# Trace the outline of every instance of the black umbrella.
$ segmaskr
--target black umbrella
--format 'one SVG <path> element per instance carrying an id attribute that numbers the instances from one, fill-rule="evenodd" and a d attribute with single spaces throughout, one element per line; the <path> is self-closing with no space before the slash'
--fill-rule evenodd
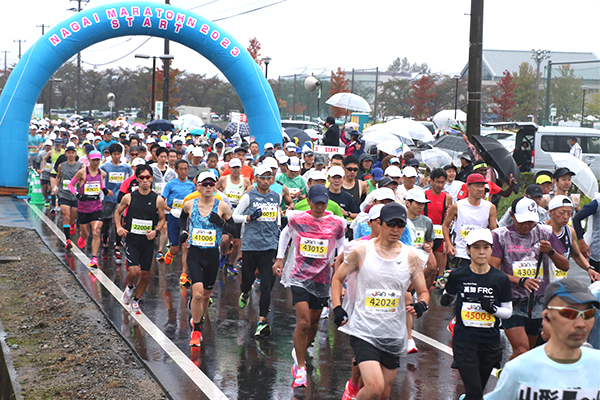
<path id="1" fill-rule="evenodd" d="M 285 133 L 287 134 L 291 141 L 292 141 L 296 142 L 296 145 L 301 147 L 305 142 L 307 142 L 312 143 L 313 141 L 309 135 L 303 130 L 295 127 L 289 127 L 284 129 Z M 297 143 L 294 139 L 295 138 L 297 138 Z"/>
<path id="2" fill-rule="evenodd" d="M 215 133 L 222 133 L 223 131 L 224 130 L 220 127 L 216 125 L 212 124 L 204 124 L 202 127 L 206 130 Z"/>
<path id="3" fill-rule="evenodd" d="M 504 182 L 509 183 L 511 174 L 517 182 L 517 185 L 512 189 L 517 194 L 520 182 L 520 171 L 511 153 L 499 142 L 494 138 L 478 135 L 474 135 L 470 139 L 488 165 L 492 166 L 498 171 L 499 177 Z"/>
<path id="4" fill-rule="evenodd" d="M 463 136 L 448 135 L 444 135 L 432 143 L 427 143 L 433 148 L 438 148 L 450 150 L 457 152 L 463 153 L 468 151 L 468 148 L 462 137 Z"/>
<path id="5" fill-rule="evenodd" d="M 226 130 L 229 131 L 233 135 L 237 133 L 239 133 L 240 137 L 246 137 L 250 136 L 249 124 L 245 123 L 235 122 L 231 122 L 227 124 Z"/>
<path id="6" fill-rule="evenodd" d="M 153 131 L 161 131 L 159 130 L 166 131 L 174 131 L 175 129 L 173 123 L 167 120 L 162 119 L 158 119 L 158 120 L 151 121 L 151 122 L 147 124 L 147 128 L 151 129 Z"/>

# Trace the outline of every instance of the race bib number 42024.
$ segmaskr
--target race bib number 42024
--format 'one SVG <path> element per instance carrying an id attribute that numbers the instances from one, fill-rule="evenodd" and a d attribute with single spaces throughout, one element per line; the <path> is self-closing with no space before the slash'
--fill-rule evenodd
<path id="1" fill-rule="evenodd" d="M 365 297 L 365 307 L 368 312 L 381 313 L 393 313 L 398 309 L 401 292 L 388 289 L 367 289 Z"/>

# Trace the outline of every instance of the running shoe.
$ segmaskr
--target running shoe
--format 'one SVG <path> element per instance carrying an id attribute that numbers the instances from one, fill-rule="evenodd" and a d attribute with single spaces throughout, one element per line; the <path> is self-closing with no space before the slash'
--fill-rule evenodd
<path id="1" fill-rule="evenodd" d="M 74 224 L 72 225 L 70 225 L 70 235 L 75 235 L 76 231 L 76 225 Z"/>
<path id="2" fill-rule="evenodd" d="M 194 330 L 193 332 L 192 330 L 191 339 L 189 345 L 191 347 L 199 347 L 201 344 L 202 339 L 202 335 L 201 331 L 198 331 Z"/>
<path id="3" fill-rule="evenodd" d="M 292 384 L 292 388 L 302 387 L 306 387 L 307 385 L 307 376 L 306 367 L 302 367 L 297 369 L 296 376 Z"/>
<path id="4" fill-rule="evenodd" d="M 209 297 L 209 300 L 208 307 L 211 307 L 213 305 L 213 301 L 212 297 Z"/>
<path id="5" fill-rule="evenodd" d="M 237 269 L 232 265 L 228 265 L 227 267 L 227 271 L 228 275 L 237 275 L 239 273 L 238 269 Z"/>
<path id="6" fill-rule="evenodd" d="M 65 250 L 67 250 L 67 251 L 72 249 L 73 245 L 70 239 L 67 239 L 66 241 Z"/>
<path id="7" fill-rule="evenodd" d="M 44 208 L 50 208 L 50 202 L 48 201 L 46 201 L 44 205 Z"/>
<path id="8" fill-rule="evenodd" d="M 189 278 L 187 273 L 182 273 L 180 276 L 180 285 L 184 287 L 184 288 L 188 288 L 191 286 L 191 282 Z M 168 252 L 167 254 L 169 254 Z"/>
<path id="9" fill-rule="evenodd" d="M 90 261 L 89 265 L 87 265 L 91 268 L 98 268 L 98 262 L 97 257 L 94 256 Z"/>
<path id="10" fill-rule="evenodd" d="M 454 330 L 456 322 L 455 318 L 453 318 L 450 322 L 447 327 L 447 329 L 451 334 L 453 338 L 454 332 Z"/>
<path id="11" fill-rule="evenodd" d="M 356 397 L 358 393 L 359 388 L 358 386 L 354 386 L 351 384 L 351 380 L 349 380 L 346 384 L 342 399 L 343 400 L 356 400 Z"/>
<path id="12" fill-rule="evenodd" d="M 292 374 L 292 375 L 294 378 L 294 380 L 297 376 L 298 367 L 298 363 L 296 353 L 295 346 L 292 350 L 291 354 L 294 361 L 294 363 L 291 370 Z"/>
<path id="13" fill-rule="evenodd" d="M 173 259 L 173 254 L 172 256 L 169 249 L 166 254 L 164 258 L 164 260 L 165 264 L 170 265 L 172 263 Z"/>
<path id="14" fill-rule="evenodd" d="M 320 319 L 324 319 L 328 318 L 330 313 L 330 309 L 329 305 L 325 307 L 323 307 L 322 312 L 320 318 Z"/>
<path id="15" fill-rule="evenodd" d="M 444 289 L 447 282 L 450 274 L 450 270 L 446 270 L 443 275 L 443 276 L 438 277 L 435 283 L 435 286 L 440 289 Z"/>
<path id="16" fill-rule="evenodd" d="M 242 293 L 239 298 L 238 303 L 240 309 L 244 309 L 246 307 L 248 303 L 249 295 Z"/>
<path id="17" fill-rule="evenodd" d="M 81 249 L 83 249 L 85 247 L 86 243 L 86 239 L 82 238 L 84 237 L 79 237 L 77 241 L 77 246 Z"/>
<path id="18" fill-rule="evenodd" d="M 418 352 L 415 341 L 414 339 L 408 339 L 407 348 L 407 354 L 416 353 Z"/>
<path id="19" fill-rule="evenodd" d="M 225 265 L 228 258 L 228 255 L 225 255 L 221 256 L 219 264 L 219 269 L 222 269 Z"/>
<path id="20" fill-rule="evenodd" d="M 499 380 L 500 375 L 502 370 L 502 368 L 498 369 L 497 368 L 495 375 L 498 380 Z"/>
<path id="21" fill-rule="evenodd" d="M 259 321 L 255 332 L 255 337 L 265 337 L 270 335 L 271 331 L 270 327 L 267 323 L 263 321 Z"/>
<path id="22" fill-rule="evenodd" d="M 466 398 L 466 394 L 462 394 L 459 398 L 459 400 L 464 400 Z"/>
<path id="23" fill-rule="evenodd" d="M 164 257 L 163 253 L 159 251 L 156 256 L 157 260 L 160 262 L 164 261 Z"/>
<path id="24" fill-rule="evenodd" d="M 130 288 L 127 284 L 126 287 L 123 293 L 122 300 L 122 301 L 125 305 L 129 305 L 133 296 L 134 292 L 134 288 Z"/>
<path id="25" fill-rule="evenodd" d="M 133 313 L 138 315 L 141 314 L 141 310 L 138 301 L 134 299 L 131 303 L 131 308 Z"/>

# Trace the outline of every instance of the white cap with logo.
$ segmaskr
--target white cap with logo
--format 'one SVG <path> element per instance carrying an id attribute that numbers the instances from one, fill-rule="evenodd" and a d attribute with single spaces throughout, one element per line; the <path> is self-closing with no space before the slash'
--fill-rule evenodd
<path id="1" fill-rule="evenodd" d="M 519 223 L 530 222 L 539 222 L 538 207 L 534 200 L 524 197 L 518 200 L 513 203 L 511 208 L 512 214 Z"/>

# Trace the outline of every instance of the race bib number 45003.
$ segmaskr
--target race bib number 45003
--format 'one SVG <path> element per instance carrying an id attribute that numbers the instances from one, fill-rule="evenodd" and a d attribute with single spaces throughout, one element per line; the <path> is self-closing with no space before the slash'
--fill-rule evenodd
<path id="1" fill-rule="evenodd" d="M 496 320 L 495 317 L 482 309 L 480 304 L 468 302 L 463 302 L 461 310 L 461 317 L 464 327 L 487 328 L 492 328 L 494 325 Z"/>
<path id="2" fill-rule="evenodd" d="M 300 240 L 300 254 L 305 257 L 312 258 L 316 258 L 323 259 L 328 257 L 328 240 L 325 240 L 309 238 L 301 237 Z"/>
<path id="3" fill-rule="evenodd" d="M 399 304 L 400 297 L 403 293 L 387 289 L 367 289 L 365 297 L 365 307 L 368 312 L 381 313 L 392 313 L 397 311 Z"/>

